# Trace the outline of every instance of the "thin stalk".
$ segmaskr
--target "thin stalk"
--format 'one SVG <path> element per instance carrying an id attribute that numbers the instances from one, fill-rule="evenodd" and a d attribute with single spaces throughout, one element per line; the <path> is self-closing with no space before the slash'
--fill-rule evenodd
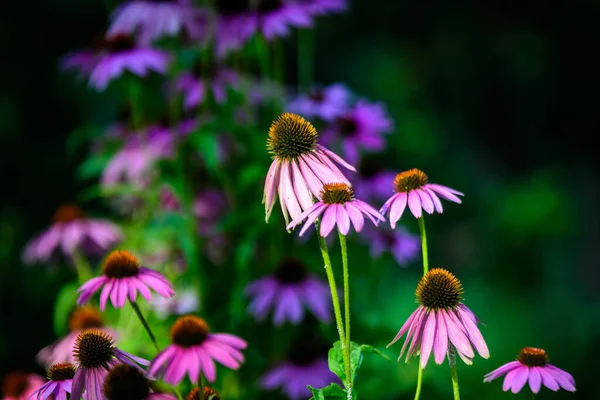
<path id="1" fill-rule="evenodd" d="M 423 369 L 422 369 L 419 364 L 418 371 L 417 384 L 417 388 L 415 394 L 414 400 L 419 400 L 421 391 L 422 381 Z"/>
<path id="2" fill-rule="evenodd" d="M 531 395 L 531 399 L 534 400 L 535 398 L 535 393 L 532 392 Z"/>
<path id="3" fill-rule="evenodd" d="M 454 400 L 460 400 L 460 396 L 458 379 L 456 363 L 456 354 L 454 346 L 450 344 L 448 351 L 448 356 L 451 374 L 453 392 L 453 396 Z"/>
<path id="4" fill-rule="evenodd" d="M 339 237 L 342 256 L 343 270 L 344 301 L 345 325 L 345 332 L 346 346 L 345 350 L 346 356 L 350 361 L 351 350 L 350 329 L 350 296 L 349 277 L 348 258 L 346 237 L 342 233 L 338 231 Z M 347 377 L 350 384 L 352 388 L 353 379 L 352 375 Z"/>
<path id="5" fill-rule="evenodd" d="M 80 251 L 77 248 L 72 255 L 75 268 L 77 272 L 78 278 L 81 284 L 85 283 L 87 281 L 92 278 L 91 268 L 87 261 Z"/>
<path id="6" fill-rule="evenodd" d="M 205 379 L 203 374 L 201 372 L 200 377 L 200 399 L 198 400 L 205 400 L 204 393 L 204 388 L 206 385 Z"/>
<path id="7" fill-rule="evenodd" d="M 158 353 L 159 351 L 160 353 L 160 348 L 157 343 L 156 339 L 149 326 L 146 320 L 143 316 L 139 307 L 135 301 L 134 301 L 129 300 L 131 301 L 129 301 L 132 307 L 148 334 Z"/>
<path id="8" fill-rule="evenodd" d="M 423 275 L 424 275 L 428 272 L 429 268 L 428 258 L 427 239 L 425 226 L 424 221 L 424 217 L 420 217 L 422 218 L 418 218 L 419 227 L 421 239 L 422 254 L 423 260 Z"/>

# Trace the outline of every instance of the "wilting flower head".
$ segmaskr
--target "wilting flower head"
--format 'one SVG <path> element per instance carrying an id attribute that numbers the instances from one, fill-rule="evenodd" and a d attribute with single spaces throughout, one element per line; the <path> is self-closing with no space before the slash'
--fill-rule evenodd
<path id="1" fill-rule="evenodd" d="M 245 293 L 253 298 L 248 309 L 258 320 L 264 319 L 270 310 L 274 309 L 273 321 L 276 326 L 280 326 L 287 320 L 296 325 L 300 323 L 304 317 L 304 307 L 308 308 L 319 320 L 325 323 L 329 322 L 331 315 L 328 285 L 309 274 L 305 266 L 300 260 L 293 258 L 286 258 L 281 260 L 273 276 L 267 276 L 250 283 L 246 288 Z"/>
<path id="2" fill-rule="evenodd" d="M 74 365 L 70 363 L 60 363 L 58 364 L 54 364 L 48 369 L 47 373 L 49 381 L 45 383 L 34 392 L 31 395 L 32 397 L 37 394 L 36 399 L 43 400 L 49 398 L 57 400 L 67 400 L 67 393 L 71 393 L 72 384 L 72 380 L 76 371 L 76 369 Z"/>
<path id="3" fill-rule="evenodd" d="M 383 253 L 387 252 L 391 253 L 394 258 L 399 265 L 404 266 L 413 261 L 419 256 L 421 249 L 420 237 L 408 231 L 403 227 L 394 230 L 383 227 L 378 229 L 369 229 L 368 233 L 362 236 L 370 245 L 370 253 L 372 258 L 376 259 L 380 257 Z"/>
<path id="4" fill-rule="evenodd" d="M 73 355 L 73 349 L 79 334 L 83 331 L 90 328 L 95 328 L 104 331 L 114 337 L 117 335 L 113 330 L 104 326 L 104 322 L 100 313 L 94 307 L 88 306 L 75 308 L 71 313 L 69 317 L 68 324 L 69 333 L 65 336 L 54 343 L 44 348 L 38 353 L 37 358 L 38 362 L 45 366 L 49 366 L 53 364 L 64 363 L 74 363 L 75 359 Z"/>
<path id="5" fill-rule="evenodd" d="M 196 387 L 191 390 L 186 397 L 185 400 L 220 400 L 220 396 L 217 391 L 212 388 L 208 386 L 205 386 L 201 389 L 200 387 Z"/>
<path id="6" fill-rule="evenodd" d="M 110 36 L 124 34 L 132 35 L 137 33 L 139 42 L 148 46 L 153 41 L 163 37 L 176 36 L 183 32 L 190 39 L 198 39 L 205 27 L 202 10 L 193 6 L 193 1 L 185 0 L 158 1 L 142 0 L 134 0 L 120 6 L 111 15 L 112 23 L 106 35 Z"/>
<path id="7" fill-rule="evenodd" d="M 40 376 L 36 374 L 15 371 L 8 374 L 4 377 L 2 386 L 3 400 L 28 400 L 31 395 L 41 386 L 45 383 L 44 379 Z"/>
<path id="8" fill-rule="evenodd" d="M 441 365 L 451 344 L 455 347 L 458 355 L 467 365 L 471 365 L 474 354 L 471 343 L 482 358 L 489 358 L 489 352 L 486 344 L 477 326 L 478 320 L 471 310 L 462 303 L 463 288 L 459 280 L 447 270 L 440 268 L 430 269 L 421 279 L 416 290 L 416 299 L 419 305 L 402 327 L 388 347 L 394 343 L 408 331 L 406 339 L 399 356 L 399 360 L 409 344 L 406 360 L 419 352 L 421 368 L 425 368 L 433 349 L 435 363 Z"/>
<path id="9" fill-rule="evenodd" d="M 109 254 L 102 265 L 103 276 L 92 278 L 81 286 L 76 292 L 80 292 L 77 304 L 82 305 L 88 302 L 92 295 L 102 288 L 100 299 L 100 309 L 104 310 L 109 297 L 111 302 L 115 308 L 122 308 L 128 298 L 132 303 L 136 300 L 138 292 L 149 302 L 152 297 L 150 289 L 165 297 L 171 297 L 174 293 L 173 285 L 159 272 L 141 266 L 139 260 L 132 254 L 123 250 L 117 250 Z"/>
<path id="10" fill-rule="evenodd" d="M 195 385 L 198 381 L 200 374 L 204 374 L 208 381 L 213 382 L 216 378 L 216 370 L 214 360 L 229 368 L 237 370 L 245 360 L 240 350 L 245 349 L 247 345 L 246 341 L 234 335 L 223 333 L 210 333 L 207 323 L 201 318 L 191 315 L 178 317 L 171 329 L 171 340 L 172 344 L 158 354 L 152 361 L 148 371 L 148 376 L 152 378 L 158 375 L 163 376 L 165 382 L 175 385 L 182 381 L 186 373 Z"/>
<path id="11" fill-rule="evenodd" d="M 102 392 L 105 396 L 101 399 L 112 400 L 177 400 L 174 395 L 162 393 L 151 393 L 149 382 L 145 376 L 143 371 L 128 364 L 118 364 L 109 371 L 102 385 Z"/>
<path id="12" fill-rule="evenodd" d="M 521 349 L 517 357 L 517 361 L 512 361 L 485 375 L 484 382 L 489 382 L 506 374 L 503 385 L 503 391 L 508 391 L 509 389 L 514 393 L 518 393 L 524 386 L 528 382 L 533 393 L 538 393 L 542 384 L 551 390 L 556 391 L 560 388 L 573 392 L 575 391 L 575 382 L 572 376 L 568 373 L 548 363 L 549 360 L 545 350 L 537 348 L 527 347 Z"/>
<path id="13" fill-rule="evenodd" d="M 317 117 L 326 121 L 330 121 L 346 112 L 348 108 L 351 94 L 344 84 L 333 84 L 327 87 L 320 87 L 314 88 L 306 95 L 300 95 L 290 101 L 286 108 L 291 112 L 299 114 L 307 118 Z"/>
<path id="14" fill-rule="evenodd" d="M 361 231 L 364 225 L 364 216 L 367 216 L 376 226 L 378 221 L 385 221 L 385 218 L 376 211 L 373 207 L 362 201 L 354 198 L 354 193 L 351 187 L 345 183 L 329 183 L 324 185 L 319 196 L 320 200 L 289 223 L 286 229 L 292 229 L 299 224 L 305 219 L 307 219 L 299 234 L 301 236 L 312 224 L 316 219 L 322 216 L 320 224 L 320 229 L 319 234 L 324 237 L 328 236 L 336 225 L 341 234 L 347 235 L 349 231 L 351 221 L 357 233 Z"/>
<path id="15" fill-rule="evenodd" d="M 317 143 L 318 133 L 312 124 L 300 116 L 289 113 L 284 113 L 277 118 L 270 127 L 267 143 L 267 148 L 273 157 L 273 161 L 268 171 L 264 190 L 263 201 L 266 213 L 267 222 L 278 195 L 287 226 L 290 217 L 294 219 L 313 206 L 313 196 L 319 197 L 324 184 L 331 182 L 341 182 L 350 186 L 349 182 L 335 164 L 337 163 L 352 171 L 356 169 L 335 154 Z"/>
<path id="16" fill-rule="evenodd" d="M 440 198 L 460 204 L 461 200 L 456 196 L 463 196 L 464 194 L 448 187 L 437 184 L 429 183 L 427 175 L 423 171 L 416 169 L 412 169 L 397 174 L 393 182 L 394 188 L 397 193 L 388 199 L 380 210 L 381 214 L 386 214 L 389 210 L 389 220 L 392 228 L 395 228 L 396 223 L 401 217 L 407 205 L 416 218 L 422 218 L 422 209 L 431 214 L 435 211 L 441 214 L 443 210 Z"/>
<path id="17" fill-rule="evenodd" d="M 91 255 L 101 254 L 121 240 L 123 236 L 118 226 L 106 220 L 92 218 L 88 218 L 78 206 L 68 204 L 60 207 L 53 216 L 53 225 L 47 230 L 30 240 L 23 252 L 22 258 L 24 263 L 48 262 L 56 251 L 61 250 L 64 255 L 71 257 L 78 250 Z"/>
<path id="18" fill-rule="evenodd" d="M 175 89 L 179 92 L 183 93 L 183 105 L 186 110 L 191 110 L 196 108 L 205 101 L 206 95 L 210 92 L 214 100 L 218 104 L 222 104 L 225 102 L 228 88 L 235 87 L 239 82 L 240 78 L 238 73 L 232 69 L 224 68 L 217 68 L 217 66 L 201 62 L 197 62 L 193 67 L 192 71 L 183 73 L 176 78 L 175 85 Z"/>
<path id="19" fill-rule="evenodd" d="M 109 371 L 120 363 L 125 363 L 137 368 L 139 364 L 144 366 L 148 365 L 148 361 L 125 352 L 119 349 L 114 346 L 113 338 L 108 334 L 97 329 L 92 328 L 84 331 L 78 335 L 74 349 L 74 355 L 78 365 L 77 370 L 74 374 L 71 395 L 71 399 L 80 399 L 85 389 L 87 399 L 103 399 L 102 386 L 104 381 Z"/>

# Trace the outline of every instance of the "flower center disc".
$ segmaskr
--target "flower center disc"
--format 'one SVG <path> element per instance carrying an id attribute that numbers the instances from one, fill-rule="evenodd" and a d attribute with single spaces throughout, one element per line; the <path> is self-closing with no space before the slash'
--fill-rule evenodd
<path id="1" fill-rule="evenodd" d="M 110 252 L 109 256 L 105 260 L 102 266 L 102 270 L 105 276 L 112 278 L 118 278 L 135 276 L 139 273 L 140 264 L 139 260 L 134 255 L 127 251 L 121 250 Z"/>
<path id="2" fill-rule="evenodd" d="M 312 151 L 316 143 L 318 136 L 317 131 L 311 123 L 298 115 L 290 113 L 283 113 L 272 124 L 269 130 L 267 141 L 267 149 L 275 157 L 285 160 L 296 160 L 301 156 Z"/>
<path id="3" fill-rule="evenodd" d="M 113 359 L 114 353 L 113 339 L 106 333 L 97 329 L 88 329 L 79 334 L 73 349 L 73 353 L 75 357 L 81 365 L 86 368 L 94 368 L 103 367 L 108 368 L 108 363 Z"/>
<path id="4" fill-rule="evenodd" d="M 47 374 L 48 378 L 53 381 L 61 381 L 71 379 L 73 378 L 75 373 L 76 369 L 74 365 L 70 363 L 57 363 L 59 364 L 54 364 L 49 367 Z"/>
<path id="5" fill-rule="evenodd" d="M 447 310 L 456 308 L 461 303 L 463 291 L 462 285 L 458 279 L 447 270 L 440 268 L 430 269 L 426 275 L 422 277 L 418 284 L 415 295 L 417 300 L 420 304 L 428 309 L 432 309 L 436 310 L 441 309 Z"/>
<path id="6" fill-rule="evenodd" d="M 101 317 L 100 313 L 90 306 L 75 308 L 71 313 L 68 323 L 68 327 L 70 332 L 78 331 L 90 328 L 99 328 L 104 326 L 102 317 Z"/>
<path id="7" fill-rule="evenodd" d="M 82 210 L 78 206 L 71 204 L 66 204 L 59 207 L 55 212 L 53 216 L 53 221 L 56 223 L 65 223 L 86 217 Z"/>
<path id="8" fill-rule="evenodd" d="M 103 392 L 108 400 L 145 400 L 148 396 L 150 391 L 148 382 L 141 370 L 132 366 L 125 364 L 121 364 L 116 366 L 110 371 L 105 380 L 103 386 Z"/>
<path id="9" fill-rule="evenodd" d="M 123 34 L 118 34 L 106 39 L 104 45 L 107 50 L 111 53 L 117 53 L 127 51 L 133 49 L 135 46 L 133 39 L 127 35 Z"/>
<path id="10" fill-rule="evenodd" d="M 305 267 L 303 263 L 299 260 L 291 257 L 287 257 L 280 261 L 275 271 L 275 275 L 279 282 L 284 283 L 290 284 L 303 282 L 307 276 L 307 272 Z"/>
<path id="11" fill-rule="evenodd" d="M 20 398 L 21 396 L 29 386 L 29 378 L 27 373 L 21 372 L 12 372 L 4 377 L 2 388 L 2 391 L 5 398 Z"/>
<path id="12" fill-rule="evenodd" d="M 539 366 L 543 366 L 548 363 L 549 359 L 544 349 L 529 347 L 525 348 L 521 349 L 517 357 L 520 362 L 525 365 L 530 367 Z"/>
<path id="13" fill-rule="evenodd" d="M 215 390 L 208 386 L 204 386 L 202 390 L 203 394 L 203 397 L 201 397 L 201 389 L 198 387 L 192 389 L 186 397 L 186 400 L 199 400 L 202 398 L 205 400 L 220 400 L 220 396 Z"/>
<path id="14" fill-rule="evenodd" d="M 172 326 L 171 331 L 171 342 L 179 346 L 186 348 L 193 346 L 202 344 L 208 335 L 209 329 L 208 324 L 201 318 L 191 315 L 179 317 Z"/>
<path id="15" fill-rule="evenodd" d="M 408 192 L 412 190 L 420 188 L 428 183 L 428 178 L 426 174 L 422 171 L 418 169 L 412 169 L 397 174 L 394 180 L 394 186 L 397 192 L 401 193 L 404 192 Z"/>
<path id="16" fill-rule="evenodd" d="M 351 187 L 344 183 L 329 183 L 324 185 L 321 194 L 321 199 L 324 203 L 329 204 L 343 204 L 350 201 L 354 199 L 354 192 Z"/>

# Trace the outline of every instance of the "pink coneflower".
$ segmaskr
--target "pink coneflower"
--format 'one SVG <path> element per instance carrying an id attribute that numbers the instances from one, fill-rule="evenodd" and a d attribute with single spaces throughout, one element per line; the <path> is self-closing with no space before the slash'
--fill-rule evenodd
<path id="1" fill-rule="evenodd" d="M 178 398 L 172 394 L 162 393 L 152 393 L 149 380 L 145 376 L 143 371 L 136 367 L 126 364 L 118 364 L 111 369 L 106 376 L 102 385 L 102 392 L 104 396 L 102 399 L 111 400 L 175 400 Z"/>
<path id="2" fill-rule="evenodd" d="M 420 280 L 415 293 L 417 302 L 421 305 L 412 313 L 388 347 L 395 343 L 407 332 L 407 336 L 399 356 L 399 360 L 409 344 L 406 361 L 415 354 L 419 354 L 421 368 L 425 368 L 432 350 L 436 364 L 441 364 L 446 356 L 450 345 L 455 347 L 458 355 L 467 365 L 471 365 L 474 354 L 471 343 L 482 358 L 489 358 L 489 352 L 486 344 L 477 326 L 478 320 L 471 310 L 462 303 L 463 288 L 459 280 L 447 270 L 440 268 L 430 269 Z"/>
<path id="3" fill-rule="evenodd" d="M 149 364 L 147 360 L 134 356 L 115 347 L 112 337 L 106 333 L 97 329 L 88 329 L 79 334 L 74 349 L 74 355 L 77 362 L 77 370 L 73 378 L 72 389 L 70 398 L 75 399 L 80 399 L 85 389 L 86 393 L 86 398 L 92 400 L 103 399 L 102 388 L 103 383 L 109 371 L 117 365 L 121 363 L 125 363 L 138 368 L 137 364 L 145 366 Z"/>
<path id="4" fill-rule="evenodd" d="M 271 309 L 273 309 L 273 323 L 277 326 L 281 326 L 286 320 L 297 326 L 304 318 L 304 307 L 308 308 L 321 322 L 326 323 L 330 321 L 331 314 L 329 297 L 330 293 L 327 284 L 309 274 L 302 262 L 294 258 L 284 258 L 278 265 L 274 275 L 264 277 L 248 284 L 245 293 L 253 298 L 248 309 L 258 320 L 263 320 Z"/>
<path id="5" fill-rule="evenodd" d="M 76 371 L 76 369 L 74 365 L 70 363 L 60 363 L 58 364 L 54 364 L 50 366 L 47 372 L 48 378 L 49 380 L 32 393 L 31 397 L 37 394 L 36 399 L 39 400 L 43 400 L 50 398 L 53 400 L 67 400 L 67 393 L 71 393 L 72 385 L 72 381 Z"/>
<path id="6" fill-rule="evenodd" d="M 440 198 L 460 204 L 461 200 L 456 196 L 463 196 L 464 194 L 448 187 L 437 184 L 428 183 L 428 177 L 423 171 L 416 169 L 412 169 L 397 174 L 394 180 L 393 185 L 397 193 L 388 199 L 380 210 L 381 214 L 386 214 L 389 210 L 389 220 L 392 228 L 395 228 L 396 223 L 401 217 L 407 205 L 412 213 L 417 218 L 422 218 L 422 209 L 431 214 L 435 211 L 441 214 L 443 210 Z"/>
<path id="7" fill-rule="evenodd" d="M 227 68 L 219 68 L 215 65 L 201 62 L 197 62 L 193 67 L 192 71 L 183 73 L 176 78 L 175 85 L 175 89 L 179 92 L 183 93 L 183 103 L 184 109 L 189 110 L 195 109 L 204 102 L 208 93 L 210 93 L 217 104 L 224 104 L 227 94 L 227 89 L 235 87 L 239 84 L 240 79 L 239 75 L 235 70 Z"/>
<path id="8" fill-rule="evenodd" d="M 319 234 L 323 237 L 327 237 L 336 225 L 342 235 L 347 235 L 350 229 L 350 221 L 357 232 L 361 231 L 364 225 L 364 217 L 367 216 L 376 226 L 378 221 L 385 221 L 385 218 L 381 215 L 372 207 L 361 200 L 355 199 L 353 189 L 345 183 L 328 183 L 323 186 L 319 197 L 319 201 L 309 208 L 288 224 L 287 229 L 292 229 L 306 219 L 305 223 L 299 234 L 300 237 L 313 223 L 318 218 L 322 216 L 320 226 Z"/>
<path id="9" fill-rule="evenodd" d="M 41 386 L 46 382 L 40 375 L 16 371 L 8 374 L 4 377 L 2 387 L 2 400 L 28 400 L 31 395 Z"/>
<path id="10" fill-rule="evenodd" d="M 403 227 L 393 230 L 388 227 L 384 227 L 377 229 L 370 229 L 362 236 L 366 242 L 370 244 L 370 254 L 373 259 L 377 259 L 387 252 L 391 254 L 400 266 L 405 266 L 419 257 L 421 253 L 421 248 L 420 237 L 408 231 Z"/>
<path id="11" fill-rule="evenodd" d="M 37 356 L 37 361 L 44 366 L 61 363 L 74 363 L 75 359 L 73 355 L 73 348 L 80 333 L 89 328 L 94 328 L 104 331 L 114 337 L 117 335 L 113 330 L 104 326 L 104 322 L 100 313 L 94 308 L 89 306 L 75 308 L 69 316 L 68 325 L 69 333 L 58 341 L 42 349 Z"/>
<path id="12" fill-rule="evenodd" d="M 201 318 L 191 315 L 178 317 L 171 329 L 171 344 L 154 358 L 148 370 L 148 376 L 152 378 L 158 375 L 164 376 L 164 381 L 175 386 L 182 381 L 186 373 L 193 384 L 198 382 L 200 374 L 204 374 L 208 381 L 213 382 L 216 378 L 216 370 L 214 360 L 229 368 L 237 370 L 245 360 L 240 350 L 245 349 L 247 345 L 246 341 L 234 335 L 223 333 L 210 333 L 207 323 Z"/>
<path id="13" fill-rule="evenodd" d="M 273 157 L 273 161 L 268 171 L 264 190 L 263 201 L 265 208 L 267 223 L 278 195 L 286 224 L 290 223 L 289 218 L 295 219 L 305 211 L 312 207 L 314 202 L 313 197 L 319 197 L 324 184 L 332 182 L 340 182 L 351 185 L 335 164 L 337 163 L 352 171 L 356 171 L 353 167 L 334 153 L 317 143 L 318 133 L 312 124 L 300 116 L 289 113 L 284 113 L 277 118 L 270 127 L 267 143 L 267 148 Z"/>
<path id="14" fill-rule="evenodd" d="M 218 392 L 212 388 L 208 386 L 204 386 L 203 388 L 197 387 L 193 388 L 187 395 L 184 400 L 220 400 L 220 396 Z"/>
<path id="15" fill-rule="evenodd" d="M 60 251 L 68 257 L 72 257 L 77 250 L 87 254 L 94 255 L 101 254 L 121 240 L 122 236 L 120 228 L 116 225 L 106 220 L 92 218 L 88 218 L 77 205 L 67 204 L 58 208 L 53 217 L 54 223 L 49 229 L 30 240 L 24 249 L 22 256 L 23 262 L 27 264 L 49 261 L 56 252 Z"/>
<path id="16" fill-rule="evenodd" d="M 568 373 L 548 363 L 549 359 L 545 351 L 538 348 L 527 347 L 521 349 L 517 357 L 517 361 L 512 361 L 485 375 L 484 382 L 489 382 L 506 374 L 503 385 L 503 391 L 511 390 L 515 394 L 519 392 L 524 386 L 528 382 L 533 393 L 538 393 L 542 384 L 551 390 L 556 391 L 560 388 L 572 392 L 576 391 L 574 378 Z"/>
<path id="17" fill-rule="evenodd" d="M 103 311 L 109 298 L 115 308 L 123 308 L 128 298 L 132 303 L 136 300 L 138 292 L 148 301 L 152 299 L 151 289 L 164 297 L 171 297 L 174 293 L 173 285 L 159 272 L 141 266 L 139 260 L 132 254 L 123 250 L 117 250 L 109 254 L 102 265 L 103 276 L 93 278 L 86 282 L 76 291 L 81 293 L 77 301 L 78 306 L 88 302 L 93 295 L 102 288 L 100 299 L 100 309 Z"/>
<path id="18" fill-rule="evenodd" d="M 330 121 L 343 114 L 348 110 L 351 93 L 345 85 L 337 83 L 326 87 L 318 87 L 314 88 L 306 95 L 300 95 L 290 101 L 287 108 L 290 112 L 299 114 L 306 118 L 318 117 L 326 121 Z"/>

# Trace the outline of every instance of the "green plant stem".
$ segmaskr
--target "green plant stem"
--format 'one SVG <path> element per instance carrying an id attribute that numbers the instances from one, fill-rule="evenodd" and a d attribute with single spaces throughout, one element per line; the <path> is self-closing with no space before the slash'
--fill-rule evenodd
<path id="1" fill-rule="evenodd" d="M 91 271 L 91 267 L 81 252 L 77 248 L 73 253 L 73 260 L 77 273 L 79 281 L 82 284 L 91 279 L 93 275 Z"/>
<path id="2" fill-rule="evenodd" d="M 158 353 L 159 351 L 160 353 L 160 348 L 157 343 L 156 339 L 149 326 L 146 320 L 143 316 L 139 307 L 135 301 L 134 301 L 129 300 L 131 301 L 129 301 L 132 307 L 148 334 Z"/>
<path id="3" fill-rule="evenodd" d="M 449 362 L 451 374 L 453 392 L 453 396 L 454 400 L 460 400 L 460 396 L 458 379 L 456 363 L 456 353 L 455 349 L 453 345 L 449 344 L 448 355 Z"/>
<path id="4" fill-rule="evenodd" d="M 346 347 L 344 350 L 349 361 L 350 360 L 351 350 L 350 327 L 350 296 L 349 277 L 348 258 L 346 237 L 342 233 L 338 231 L 339 237 L 342 256 L 343 270 L 344 301 L 345 325 L 345 331 Z M 353 383 L 353 376 L 348 376 L 348 378 L 350 389 Z"/>
<path id="5" fill-rule="evenodd" d="M 531 398 L 532 400 L 535 399 L 535 393 L 532 392 L 531 394 Z"/>
<path id="6" fill-rule="evenodd" d="M 422 218 L 418 218 L 419 227 L 421 239 L 422 254 L 423 260 L 423 275 L 424 275 L 428 272 L 429 268 L 428 258 L 427 239 L 426 231 L 424 221 L 424 217 L 420 217 Z"/>
<path id="7" fill-rule="evenodd" d="M 421 391 L 422 381 L 423 369 L 422 369 L 419 364 L 418 370 L 417 385 L 414 400 L 419 400 Z"/>

